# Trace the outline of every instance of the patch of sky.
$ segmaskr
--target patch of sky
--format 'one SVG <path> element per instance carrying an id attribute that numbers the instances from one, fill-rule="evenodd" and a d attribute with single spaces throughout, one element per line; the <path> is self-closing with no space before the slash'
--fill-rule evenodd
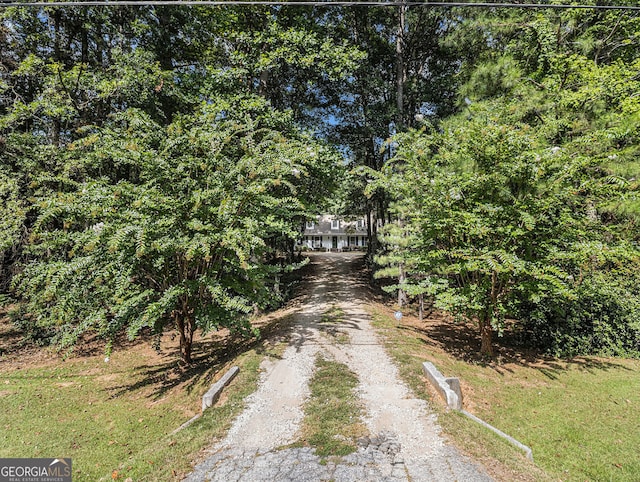
<path id="1" fill-rule="evenodd" d="M 488 47 L 493 49 L 499 47 L 501 40 L 497 38 L 494 37 L 490 32 L 486 32 L 485 39 L 486 43 Z"/>
<path id="2" fill-rule="evenodd" d="M 339 100 L 340 104 L 346 106 L 350 106 L 354 105 L 357 99 L 356 95 L 352 93 L 346 93 L 339 96 Z"/>
<path id="3" fill-rule="evenodd" d="M 423 102 L 419 107 L 417 113 L 422 115 L 426 117 L 432 117 L 436 115 L 437 111 L 437 104 L 436 104 L 432 102 Z"/>

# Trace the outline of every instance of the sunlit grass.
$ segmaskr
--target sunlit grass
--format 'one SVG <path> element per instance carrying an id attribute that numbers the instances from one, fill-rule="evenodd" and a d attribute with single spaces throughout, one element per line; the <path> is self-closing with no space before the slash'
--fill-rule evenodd
<path id="1" fill-rule="evenodd" d="M 373 311 L 376 328 L 384 334 L 389 352 L 398 363 L 401 374 L 419 396 L 429 399 L 433 396 L 422 375 L 421 366 L 423 361 L 432 361 L 445 376 L 455 376 L 461 379 L 465 408 L 533 449 L 535 466 L 525 459 L 518 450 L 459 414 L 440 409 L 439 421 L 448 435 L 487 466 L 495 468 L 497 463 L 504 480 L 623 481 L 637 481 L 640 473 L 640 454 L 637 449 L 640 445 L 640 360 L 583 358 L 565 361 L 550 359 L 492 364 L 468 363 L 429 343 L 426 334 L 399 326 L 389 314 L 378 308 Z M 443 407 L 436 398 L 431 405 Z"/>
<path id="2" fill-rule="evenodd" d="M 144 389 L 120 391 L 125 384 L 138 381 L 141 377 L 136 372 L 136 360 L 120 360 L 114 355 L 112 363 L 107 364 L 94 357 L 90 360 L 76 359 L 58 363 L 46 368 L 24 368 L 2 374 L 2 399 L 3 409 L 0 415 L 0 425 L 4 429 L 0 435 L 0 457 L 73 457 L 74 480 L 96 480 L 109 469 L 118 465 L 120 461 L 141 450 L 172 429 L 178 427 L 189 415 L 181 407 L 197 407 L 195 395 L 177 393 L 164 399 L 148 398 Z"/>
<path id="3" fill-rule="evenodd" d="M 0 457 L 24 458 L 41 457 L 71 457 L 73 461 L 73 477 L 75 481 L 123 480 L 130 476 L 136 481 L 179 480 L 190 471 L 202 448 L 211 445 L 216 437 L 221 437 L 244 405 L 244 398 L 256 388 L 260 370 L 259 365 L 266 356 L 279 356 L 286 343 L 268 344 L 266 338 L 247 340 L 223 337 L 204 340 L 199 346 L 198 363 L 185 367 L 171 352 L 157 353 L 145 341 L 116 350 L 106 363 L 101 347 L 96 348 L 93 354 L 78 354 L 64 360 L 36 349 L 23 358 L 13 352 L 0 359 L 0 401 L 3 409 L 0 413 Z M 233 365 L 240 366 L 240 373 L 225 390 L 221 402 L 207 410 L 199 420 L 176 434 L 171 433 L 200 411 L 201 398 L 215 380 L 224 374 Z M 279 330 L 288 322 L 286 318 L 277 318 L 264 328 L 266 335 Z"/>
<path id="4" fill-rule="evenodd" d="M 244 399 L 256 389 L 260 372 L 259 367 L 265 353 L 258 353 L 253 349 L 236 358 L 234 364 L 240 367 L 240 372 L 230 385 L 225 389 L 223 401 L 205 411 L 203 416 L 187 427 L 174 434 L 163 434 L 142 450 L 132 455 L 119 464 L 119 475 L 123 480 L 129 476 L 136 481 L 181 480 L 185 475 L 190 472 L 201 456 L 203 447 L 211 446 L 216 439 L 222 438 L 231 426 L 232 422 L 245 406 Z"/>
<path id="5" fill-rule="evenodd" d="M 174 389 L 158 397 L 142 386 L 135 386 L 141 379 L 139 359 L 118 359 L 117 355 L 107 364 L 98 360 L 73 359 L 45 368 L 29 368 L 2 373 L 0 393 L 3 409 L 0 414 L 0 457 L 72 457 L 74 480 L 89 481 L 134 476 L 136 480 L 169 480 L 190 471 L 190 462 L 200 449 L 222 433 L 243 406 L 243 398 L 254 390 L 259 372 L 258 367 L 264 355 L 251 350 L 234 360 L 242 369 L 225 393 L 226 403 L 208 410 L 200 420 L 175 435 L 170 434 L 199 410 L 201 396 L 208 387 L 200 382 L 192 390 Z"/>

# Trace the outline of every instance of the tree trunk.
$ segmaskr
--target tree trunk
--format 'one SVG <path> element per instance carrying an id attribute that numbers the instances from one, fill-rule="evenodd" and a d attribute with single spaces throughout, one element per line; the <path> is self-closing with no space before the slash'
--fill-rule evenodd
<path id="1" fill-rule="evenodd" d="M 87 29 L 83 25 L 81 28 L 81 62 L 85 64 L 89 62 L 89 42 Z"/>
<path id="2" fill-rule="evenodd" d="M 278 274 L 275 275 L 274 285 L 273 290 L 274 288 L 274 293 L 279 296 L 281 294 L 280 287 L 280 275 Z"/>
<path id="3" fill-rule="evenodd" d="M 399 8 L 399 20 L 396 38 L 396 97 L 397 121 L 396 132 L 399 132 L 404 123 L 404 87 L 406 79 L 404 53 L 404 44 L 406 13 L 406 6 L 402 4 Z"/>
<path id="4" fill-rule="evenodd" d="M 377 210 L 371 217 L 371 230 L 370 249 L 370 253 L 373 255 L 377 253 L 378 243 L 378 233 L 377 235 L 378 227 L 378 223 Z"/>
<path id="5" fill-rule="evenodd" d="M 192 348 L 194 329 L 193 321 L 187 316 L 180 314 L 175 314 L 175 324 L 179 334 L 180 342 L 180 352 L 182 360 L 187 364 L 192 364 Z"/>
<path id="6" fill-rule="evenodd" d="M 419 295 L 419 321 L 421 321 L 422 322 L 424 318 L 424 295 L 425 294 L 421 293 Z"/>
<path id="7" fill-rule="evenodd" d="M 406 292 L 402 286 L 406 281 L 407 276 L 406 275 L 404 262 L 399 263 L 399 268 L 398 283 L 399 287 L 398 292 L 398 306 L 401 308 L 408 304 L 408 297 Z M 402 230 L 404 227 L 404 221 L 402 215 L 398 218 L 398 225 Z"/>
<path id="8" fill-rule="evenodd" d="M 399 307 L 402 308 L 408 303 L 408 298 L 405 290 L 401 286 L 398 289 L 398 298 L 397 302 Z M 398 282 L 400 286 L 406 281 L 406 274 L 404 268 L 404 263 L 401 263 L 399 266 Z"/>
<path id="9" fill-rule="evenodd" d="M 367 207 L 366 218 L 367 240 L 367 255 L 372 255 L 373 234 L 372 229 L 372 215 L 371 208 Z"/>
<path id="10" fill-rule="evenodd" d="M 62 60 L 60 43 L 61 31 L 61 10 L 57 9 L 53 13 L 54 25 L 54 57 L 57 62 Z"/>
<path id="11" fill-rule="evenodd" d="M 62 13 L 57 8 L 54 13 L 54 57 L 57 62 L 63 62 L 61 48 Z M 56 147 L 60 147 L 60 136 L 62 128 L 60 118 L 56 115 L 53 120 L 51 135 L 51 143 Z"/>
<path id="12" fill-rule="evenodd" d="M 162 70 L 166 72 L 173 71 L 174 67 L 174 62 L 172 46 L 173 42 L 171 33 L 176 27 L 170 11 L 170 7 L 156 7 L 156 12 L 160 36 L 158 40 L 159 44 L 157 47 L 158 57 L 158 61 Z M 178 109 L 171 97 L 159 91 L 159 99 L 162 111 L 165 116 L 167 125 L 171 123 Z"/>
<path id="13" fill-rule="evenodd" d="M 499 280 L 498 273 L 494 270 L 491 274 L 491 290 L 489 294 L 490 305 L 486 309 L 486 311 L 482 313 L 480 318 L 481 344 L 481 354 L 492 358 L 494 355 L 492 340 L 493 336 L 493 327 L 490 320 L 495 312 L 498 301 L 499 287 Z"/>
<path id="14" fill-rule="evenodd" d="M 291 264 L 294 262 L 295 258 L 295 242 L 292 240 L 287 240 L 285 241 L 286 245 L 286 262 L 287 264 Z"/>
<path id="15" fill-rule="evenodd" d="M 266 67 L 260 74 L 259 78 L 258 89 L 258 95 L 262 96 L 266 96 L 269 78 L 270 74 Z"/>
<path id="16" fill-rule="evenodd" d="M 488 319 L 481 319 L 479 325 L 480 323 L 481 343 L 481 347 L 480 351 L 482 355 L 492 358 L 494 355 L 492 339 L 493 339 L 493 327 Z"/>

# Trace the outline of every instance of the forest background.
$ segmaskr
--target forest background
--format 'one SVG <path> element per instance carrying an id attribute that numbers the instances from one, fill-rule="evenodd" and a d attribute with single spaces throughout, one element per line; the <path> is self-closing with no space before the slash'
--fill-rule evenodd
<path id="1" fill-rule="evenodd" d="M 492 356 L 496 336 L 511 329 L 523 345 L 563 356 L 582 354 L 637 356 L 640 352 L 638 150 L 640 122 L 640 22 L 637 11 L 582 9 L 372 7 L 358 6 L 141 6 L 3 7 L 0 13 L 0 287 L 3 303 L 14 306 L 12 318 L 28 339 L 70 349 L 89 331 L 104 336 L 108 351 L 123 332 L 132 339 L 145 330 L 158 336 L 169 326 L 178 330 L 182 360 L 190 362 L 194 333 L 224 327 L 250 334 L 249 314 L 280 303 L 282 274 L 296 267 L 292 249 L 305 220 L 324 210 L 367 218 L 370 258 L 401 306 L 415 298 L 477 323 L 484 355 Z"/>

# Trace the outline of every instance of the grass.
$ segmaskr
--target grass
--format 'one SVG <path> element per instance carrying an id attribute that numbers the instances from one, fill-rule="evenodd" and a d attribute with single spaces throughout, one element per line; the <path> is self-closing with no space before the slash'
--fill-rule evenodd
<path id="1" fill-rule="evenodd" d="M 344 321 L 345 317 L 345 313 L 342 308 L 334 304 L 330 306 L 324 314 L 321 317 L 320 321 L 321 329 L 332 337 L 334 342 L 338 344 L 347 344 L 351 341 L 349 335 L 338 328 Z"/>
<path id="2" fill-rule="evenodd" d="M 344 321 L 345 312 L 341 307 L 333 303 L 325 312 L 321 317 L 320 323 L 323 324 L 337 325 Z"/>
<path id="3" fill-rule="evenodd" d="M 204 340 L 199 346 L 199 363 L 188 367 L 181 366 L 173 353 L 157 354 L 145 340 L 113 353 L 107 364 L 100 348 L 88 353 L 81 353 L 64 360 L 39 348 L 25 354 L 18 352 L 3 355 L 0 361 L 0 399 L 3 409 L 0 413 L 0 457 L 71 457 L 73 461 L 73 478 L 77 481 L 120 480 L 179 480 L 190 471 L 202 448 L 211 445 L 216 437 L 221 437 L 244 406 L 243 399 L 255 389 L 259 375 L 259 365 L 265 356 L 279 356 L 284 344 L 267 347 L 266 342 L 228 338 Z M 200 410 L 202 394 L 232 365 L 238 365 L 241 371 L 223 394 L 223 400 L 208 410 L 194 423 L 176 434 L 171 433 Z M 263 340 L 270 335 L 267 327 Z M 273 324 L 286 323 L 283 318 Z"/>
<path id="4" fill-rule="evenodd" d="M 358 378 L 346 365 L 318 356 L 316 363 L 316 370 L 310 382 L 310 396 L 304 407 L 305 416 L 302 424 L 301 435 L 301 441 L 293 446 L 310 446 L 315 448 L 318 455 L 322 457 L 347 455 L 357 450 L 357 439 L 369 433 L 361 420 L 362 408 L 355 390 L 358 384 Z"/>
<path id="5" fill-rule="evenodd" d="M 154 403 L 134 391 L 116 396 L 123 382 L 134 372 L 130 361 L 112 357 L 113 363 L 106 364 L 97 359 L 87 360 L 72 360 L 46 367 L 19 368 L 2 374 L 2 401 L 4 410 L 0 414 L 0 424 L 4 429 L 0 437 L 0 457 L 72 457 L 74 461 L 74 480 L 95 480 L 125 457 L 143 449 L 170 428 L 179 426 L 185 416 L 177 407 L 197 403 L 186 395 L 180 396 L 177 405 L 168 405 L 160 400 Z"/>
<path id="6" fill-rule="evenodd" d="M 117 470 L 119 478 L 123 479 L 130 477 L 136 481 L 181 480 L 198 460 L 202 448 L 211 445 L 213 441 L 222 437 L 230 427 L 233 420 L 245 406 L 244 399 L 256 389 L 260 371 L 259 366 L 265 355 L 252 350 L 237 358 L 234 363 L 240 367 L 239 374 L 225 392 L 225 401 L 205 411 L 202 417 L 184 429 L 174 434 L 162 434 L 147 446 L 120 463 Z"/>
<path id="7" fill-rule="evenodd" d="M 640 473 L 640 416 L 637 409 L 640 405 L 640 360 L 588 358 L 566 360 L 513 357 L 498 363 L 471 361 L 460 353 L 475 349 L 465 346 L 451 347 L 453 338 L 449 336 L 446 344 L 439 343 L 438 337 L 443 331 L 440 325 L 419 324 L 408 316 L 399 327 L 386 308 L 378 305 L 372 312 L 376 328 L 384 334 L 390 353 L 398 363 L 401 374 L 419 396 L 429 399 L 433 394 L 421 374 L 422 361 L 432 361 L 445 376 L 455 376 L 461 379 L 465 408 L 533 449 L 535 466 L 524 458 L 520 452 L 499 438 L 458 413 L 440 408 L 439 420 L 444 430 L 456 443 L 483 463 L 499 480 L 637 481 Z M 442 407 L 439 399 L 433 404 Z"/>

